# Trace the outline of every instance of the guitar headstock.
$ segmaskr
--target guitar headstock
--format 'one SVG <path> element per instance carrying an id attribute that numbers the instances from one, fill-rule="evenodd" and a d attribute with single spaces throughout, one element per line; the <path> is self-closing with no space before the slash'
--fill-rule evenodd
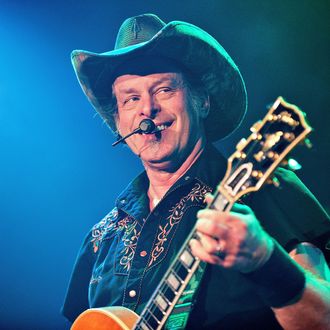
<path id="1" fill-rule="evenodd" d="M 239 142 L 234 153 L 229 157 L 227 169 L 225 176 L 218 188 L 218 190 L 231 204 L 244 195 L 253 191 L 258 191 L 266 181 L 270 180 L 274 171 L 278 166 L 286 161 L 285 158 L 294 147 L 301 142 L 306 141 L 306 137 L 312 130 L 304 118 L 304 113 L 297 106 L 287 103 L 282 97 L 278 97 L 262 121 L 260 121 L 253 125 L 251 129 L 252 133 L 246 140 L 244 139 Z"/>

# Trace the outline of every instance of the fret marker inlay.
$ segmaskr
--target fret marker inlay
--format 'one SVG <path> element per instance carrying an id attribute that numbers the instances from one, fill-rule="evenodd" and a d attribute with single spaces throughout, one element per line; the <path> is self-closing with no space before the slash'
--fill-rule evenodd
<path id="1" fill-rule="evenodd" d="M 194 261 L 194 257 L 186 250 L 181 254 L 180 259 L 184 265 L 188 268 L 190 268 Z"/>
<path id="2" fill-rule="evenodd" d="M 165 312 L 168 306 L 168 305 L 165 299 L 164 299 L 159 293 L 156 297 L 155 301 L 162 311 L 163 310 Z"/>

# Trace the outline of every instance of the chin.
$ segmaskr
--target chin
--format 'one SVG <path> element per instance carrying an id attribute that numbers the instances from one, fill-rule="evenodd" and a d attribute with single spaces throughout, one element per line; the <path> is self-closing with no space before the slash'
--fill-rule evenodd
<path id="1" fill-rule="evenodd" d="M 140 156 L 142 161 L 145 163 L 158 167 L 160 169 L 169 169 L 169 170 L 177 166 L 180 161 L 177 150 L 164 150 L 154 151 L 150 150 L 149 152 Z"/>

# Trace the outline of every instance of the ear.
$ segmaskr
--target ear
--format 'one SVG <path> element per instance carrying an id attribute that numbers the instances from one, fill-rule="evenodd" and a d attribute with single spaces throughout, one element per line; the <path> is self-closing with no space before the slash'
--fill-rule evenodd
<path id="1" fill-rule="evenodd" d="M 206 95 L 204 99 L 203 103 L 200 109 L 201 118 L 205 119 L 208 116 L 210 108 L 210 100 L 209 95 Z"/>

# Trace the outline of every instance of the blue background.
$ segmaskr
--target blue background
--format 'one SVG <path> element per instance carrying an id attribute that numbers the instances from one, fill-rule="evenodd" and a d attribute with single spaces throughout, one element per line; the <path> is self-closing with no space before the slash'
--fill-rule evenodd
<path id="1" fill-rule="evenodd" d="M 239 139 L 248 132 L 248 127 L 265 113 L 265 107 L 280 95 L 303 108 L 315 130 L 311 139 L 314 145 L 313 150 L 299 149 L 294 154 L 304 166 L 299 175 L 327 208 L 330 204 L 328 189 L 330 161 L 329 152 L 329 109 L 330 105 L 329 84 L 330 77 L 329 58 L 329 4 L 326 0 L 310 1 L 211 0 L 207 1 L 170 0 L 164 1 L 118 1 L 86 0 L 30 1 L 0 0 L 0 234 L 0 329 L 65 329 L 69 327 L 59 313 L 76 254 L 84 236 L 92 225 L 98 221 L 112 208 L 115 197 L 142 168 L 126 147 L 112 148 L 113 135 L 94 112 L 81 91 L 71 67 L 69 55 L 72 49 L 85 49 L 100 52 L 112 49 L 119 26 L 125 18 L 146 12 L 157 13 L 164 21 L 179 20 L 189 21 L 205 29 L 217 38 L 234 58 L 245 78 L 249 95 L 249 113 L 242 127 L 220 147 L 227 155 Z"/>

